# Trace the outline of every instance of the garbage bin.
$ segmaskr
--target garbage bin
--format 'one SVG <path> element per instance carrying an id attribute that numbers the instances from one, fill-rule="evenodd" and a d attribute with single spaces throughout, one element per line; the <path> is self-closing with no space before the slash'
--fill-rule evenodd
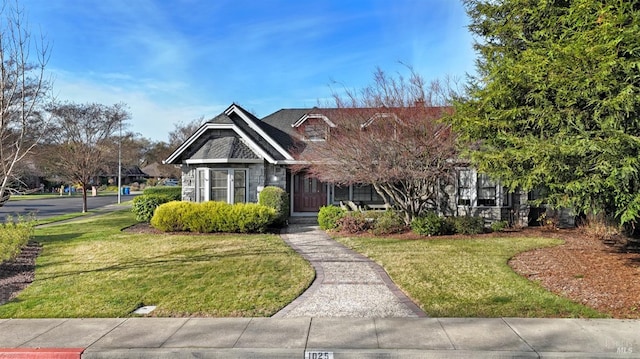
<path id="1" fill-rule="evenodd" d="M 123 195 L 129 195 L 130 193 L 130 188 L 128 187 L 123 187 L 121 192 L 122 192 Z"/>

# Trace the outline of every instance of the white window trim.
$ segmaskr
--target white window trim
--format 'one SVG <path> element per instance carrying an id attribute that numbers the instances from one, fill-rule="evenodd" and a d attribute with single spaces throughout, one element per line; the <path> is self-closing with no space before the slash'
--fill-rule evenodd
<path id="1" fill-rule="evenodd" d="M 301 126 L 308 119 L 321 119 L 330 127 L 331 127 L 335 128 L 336 126 L 328 117 L 322 114 L 307 114 L 302 117 L 297 121 L 291 125 L 291 127 L 296 128 Z"/>
<path id="2" fill-rule="evenodd" d="M 455 202 L 458 207 L 477 207 L 477 172 L 470 168 L 462 167 L 464 168 L 456 168 L 455 191 Z M 461 197 L 460 194 L 460 173 L 463 171 L 467 171 L 470 173 L 469 178 L 469 205 L 460 204 Z"/>
<path id="3" fill-rule="evenodd" d="M 457 176 L 459 176 L 460 171 L 470 171 L 470 205 L 465 205 L 459 204 L 460 197 L 459 186 L 459 178 L 456 178 L 456 205 L 459 207 L 482 208 L 509 208 L 511 205 L 511 198 L 507 197 L 507 203 L 504 203 L 504 188 L 499 181 L 495 181 L 496 191 L 496 205 L 494 206 L 479 205 L 478 202 L 479 197 L 478 188 L 478 179 L 480 175 L 475 169 L 462 167 L 456 169 Z"/>
<path id="4" fill-rule="evenodd" d="M 211 200 L 211 188 L 210 184 L 212 171 L 227 171 L 227 196 L 226 203 L 234 204 L 235 195 L 235 179 L 234 177 L 235 171 L 245 171 L 245 186 L 244 184 L 245 192 L 244 196 L 245 200 L 244 203 L 248 202 L 248 187 L 249 185 L 248 170 L 243 168 L 218 168 L 200 167 L 196 169 L 196 186 L 195 190 L 196 194 L 196 202 L 205 202 Z M 200 177 L 204 174 L 205 177 L 203 181 L 205 190 L 203 196 L 200 195 Z"/>

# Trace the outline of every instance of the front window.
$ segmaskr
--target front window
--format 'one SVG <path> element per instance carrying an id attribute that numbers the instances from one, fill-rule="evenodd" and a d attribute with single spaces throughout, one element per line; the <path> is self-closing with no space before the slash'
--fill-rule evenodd
<path id="1" fill-rule="evenodd" d="M 496 206 L 497 191 L 497 187 L 496 183 L 489 178 L 486 174 L 478 174 L 478 206 Z"/>
<path id="2" fill-rule="evenodd" d="M 242 203 L 246 202 L 246 172 L 243 170 L 234 170 L 234 178 L 233 182 L 234 192 L 234 203 Z"/>
<path id="3" fill-rule="evenodd" d="M 245 170 L 231 169 L 197 169 L 196 187 L 197 199 L 198 202 L 213 201 L 220 201 L 230 203 L 242 203 L 246 202 L 246 198 L 247 178 Z"/>
<path id="4" fill-rule="evenodd" d="M 359 201 L 367 203 L 381 203 L 385 201 L 382 198 L 377 192 L 373 186 L 368 184 L 361 185 L 353 185 L 353 201 Z"/>
<path id="5" fill-rule="evenodd" d="M 471 170 L 460 170 L 458 173 L 458 205 L 471 206 L 471 183 L 472 177 L 471 179 L 472 174 Z"/>
<path id="6" fill-rule="evenodd" d="M 336 203 L 341 201 L 344 202 L 348 201 L 361 202 L 365 204 L 375 204 L 384 203 L 384 199 L 378 194 L 373 185 L 367 184 L 356 184 L 343 186 L 334 185 L 333 194 L 333 202 Z"/>
<path id="7" fill-rule="evenodd" d="M 220 201 L 227 202 L 228 194 L 228 170 L 212 170 L 211 173 L 211 183 L 210 196 L 209 200 L 214 201 Z"/>
<path id="8" fill-rule="evenodd" d="M 196 184 L 197 190 L 197 196 L 196 200 L 197 202 L 201 202 L 205 201 L 206 195 L 206 187 L 207 171 L 209 170 L 202 169 L 198 169 L 197 172 Z"/>
<path id="9" fill-rule="evenodd" d="M 348 201 L 349 199 L 349 186 L 335 186 L 334 189 L 334 201 Z"/>

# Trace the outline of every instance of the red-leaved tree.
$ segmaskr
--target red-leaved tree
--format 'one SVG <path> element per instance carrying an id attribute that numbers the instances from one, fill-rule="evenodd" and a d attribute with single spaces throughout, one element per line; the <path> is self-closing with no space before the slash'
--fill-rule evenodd
<path id="1" fill-rule="evenodd" d="M 303 171 L 323 181 L 340 185 L 371 184 L 386 203 L 391 204 L 403 213 L 406 224 L 426 211 L 438 209 L 443 188 L 452 178 L 457 155 L 454 135 L 448 126 L 439 120 L 451 110 L 447 105 L 451 86 L 447 86 L 446 93 L 439 82 L 433 82 L 426 86 L 422 78 L 412 71 L 409 79 L 389 77 L 379 69 L 375 74 L 375 83 L 357 93 L 348 91 L 342 96 L 335 95 L 336 108 L 321 110 L 336 127 L 330 127 L 325 141 L 306 142 L 297 159 L 306 164 L 297 166 L 296 170 Z"/>

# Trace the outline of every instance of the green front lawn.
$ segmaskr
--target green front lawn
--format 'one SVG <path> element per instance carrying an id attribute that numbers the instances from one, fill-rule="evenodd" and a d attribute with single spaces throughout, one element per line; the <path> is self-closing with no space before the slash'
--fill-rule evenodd
<path id="1" fill-rule="evenodd" d="M 508 260 L 518 253 L 543 247 L 561 244 L 560 240 L 545 238 L 511 238 L 479 236 L 474 238 L 462 239 L 401 240 L 372 238 L 337 238 L 338 241 L 371 258 L 383 266 L 395 283 L 416 302 L 429 316 L 436 317 L 605 317 L 592 309 L 553 294 L 540 286 L 516 274 L 507 264 Z"/>
<path id="2" fill-rule="evenodd" d="M 36 280 L 13 301 L 0 306 L 0 318 L 37 317 L 125 317 L 142 304 L 159 306 L 151 315 L 164 316 L 270 316 L 296 298 L 312 281 L 314 274 L 311 266 L 285 244 L 278 235 L 203 235 L 137 234 L 124 232 L 120 229 L 135 223 L 131 211 L 120 211 L 51 227 L 37 228 L 35 240 L 43 244 L 43 250 L 37 261 Z"/>

